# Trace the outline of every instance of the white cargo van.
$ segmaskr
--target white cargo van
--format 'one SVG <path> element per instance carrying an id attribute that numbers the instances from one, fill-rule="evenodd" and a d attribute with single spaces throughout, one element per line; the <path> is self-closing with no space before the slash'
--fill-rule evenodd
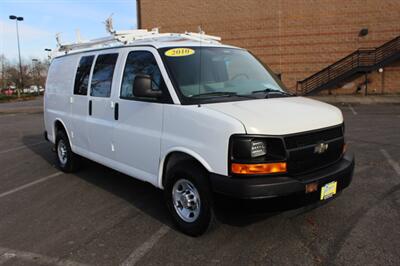
<path id="1" fill-rule="evenodd" d="M 97 41 L 60 46 L 59 51 L 67 53 L 53 58 L 48 74 L 44 105 L 45 137 L 54 143 L 59 166 L 64 172 L 76 171 L 80 155 L 133 177 L 150 183 L 165 191 L 165 201 L 177 226 L 188 235 L 199 235 L 206 231 L 213 219 L 213 195 L 217 193 L 237 198 L 248 199 L 271 198 L 294 194 L 310 196 L 320 200 L 331 198 L 350 184 L 354 167 L 354 156 L 346 151 L 343 116 L 338 108 L 318 101 L 292 95 L 269 68 L 262 65 L 254 56 L 244 49 L 221 44 L 215 36 L 191 33 L 179 34 L 159 34 L 153 31 L 132 31 L 124 35 L 114 36 L 117 44 L 110 45 L 110 41 Z"/>

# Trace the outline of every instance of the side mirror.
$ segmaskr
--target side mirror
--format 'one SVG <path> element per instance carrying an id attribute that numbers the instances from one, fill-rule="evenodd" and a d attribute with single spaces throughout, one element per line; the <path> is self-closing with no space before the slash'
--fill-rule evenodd
<path id="1" fill-rule="evenodd" d="M 141 74 L 137 74 L 135 77 L 133 85 L 133 95 L 137 97 L 150 98 L 159 98 L 163 95 L 161 90 L 154 90 L 152 89 L 153 85 L 153 81 L 149 75 Z"/>

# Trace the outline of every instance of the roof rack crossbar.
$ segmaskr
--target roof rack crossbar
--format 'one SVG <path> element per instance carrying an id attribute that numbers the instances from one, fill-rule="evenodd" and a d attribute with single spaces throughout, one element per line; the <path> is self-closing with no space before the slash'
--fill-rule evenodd
<path id="1" fill-rule="evenodd" d="M 201 33 L 185 32 L 186 35 L 200 39 L 210 40 L 217 41 L 221 41 L 221 37 L 218 36 L 208 35 L 203 32 Z"/>

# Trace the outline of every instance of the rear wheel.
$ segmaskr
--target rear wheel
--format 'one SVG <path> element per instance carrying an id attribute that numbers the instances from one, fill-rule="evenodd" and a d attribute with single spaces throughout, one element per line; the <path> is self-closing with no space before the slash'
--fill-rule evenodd
<path id="1" fill-rule="evenodd" d="M 168 208 L 178 228 L 186 234 L 193 236 L 198 236 L 206 232 L 215 221 L 212 200 L 212 195 L 208 179 L 207 171 L 197 164 L 190 161 L 186 161 L 178 164 L 170 169 L 167 176 L 164 193 Z"/>
<path id="2" fill-rule="evenodd" d="M 62 171 L 67 172 L 75 172 L 78 168 L 78 159 L 79 161 L 78 155 L 72 152 L 70 145 L 69 140 L 65 132 L 63 131 L 58 131 L 56 137 L 56 154 L 57 158 L 58 166 Z"/>

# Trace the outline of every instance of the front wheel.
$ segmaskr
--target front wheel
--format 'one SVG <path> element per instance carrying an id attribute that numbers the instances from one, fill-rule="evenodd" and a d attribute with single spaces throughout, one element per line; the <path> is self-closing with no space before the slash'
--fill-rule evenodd
<path id="1" fill-rule="evenodd" d="M 215 221 L 212 203 L 212 195 L 208 180 L 207 172 L 201 167 L 195 163 L 189 161 L 185 161 L 171 168 L 167 174 L 167 178 L 164 193 L 168 208 L 175 222 L 180 230 L 186 234 L 193 236 L 198 236 L 206 232 Z"/>

